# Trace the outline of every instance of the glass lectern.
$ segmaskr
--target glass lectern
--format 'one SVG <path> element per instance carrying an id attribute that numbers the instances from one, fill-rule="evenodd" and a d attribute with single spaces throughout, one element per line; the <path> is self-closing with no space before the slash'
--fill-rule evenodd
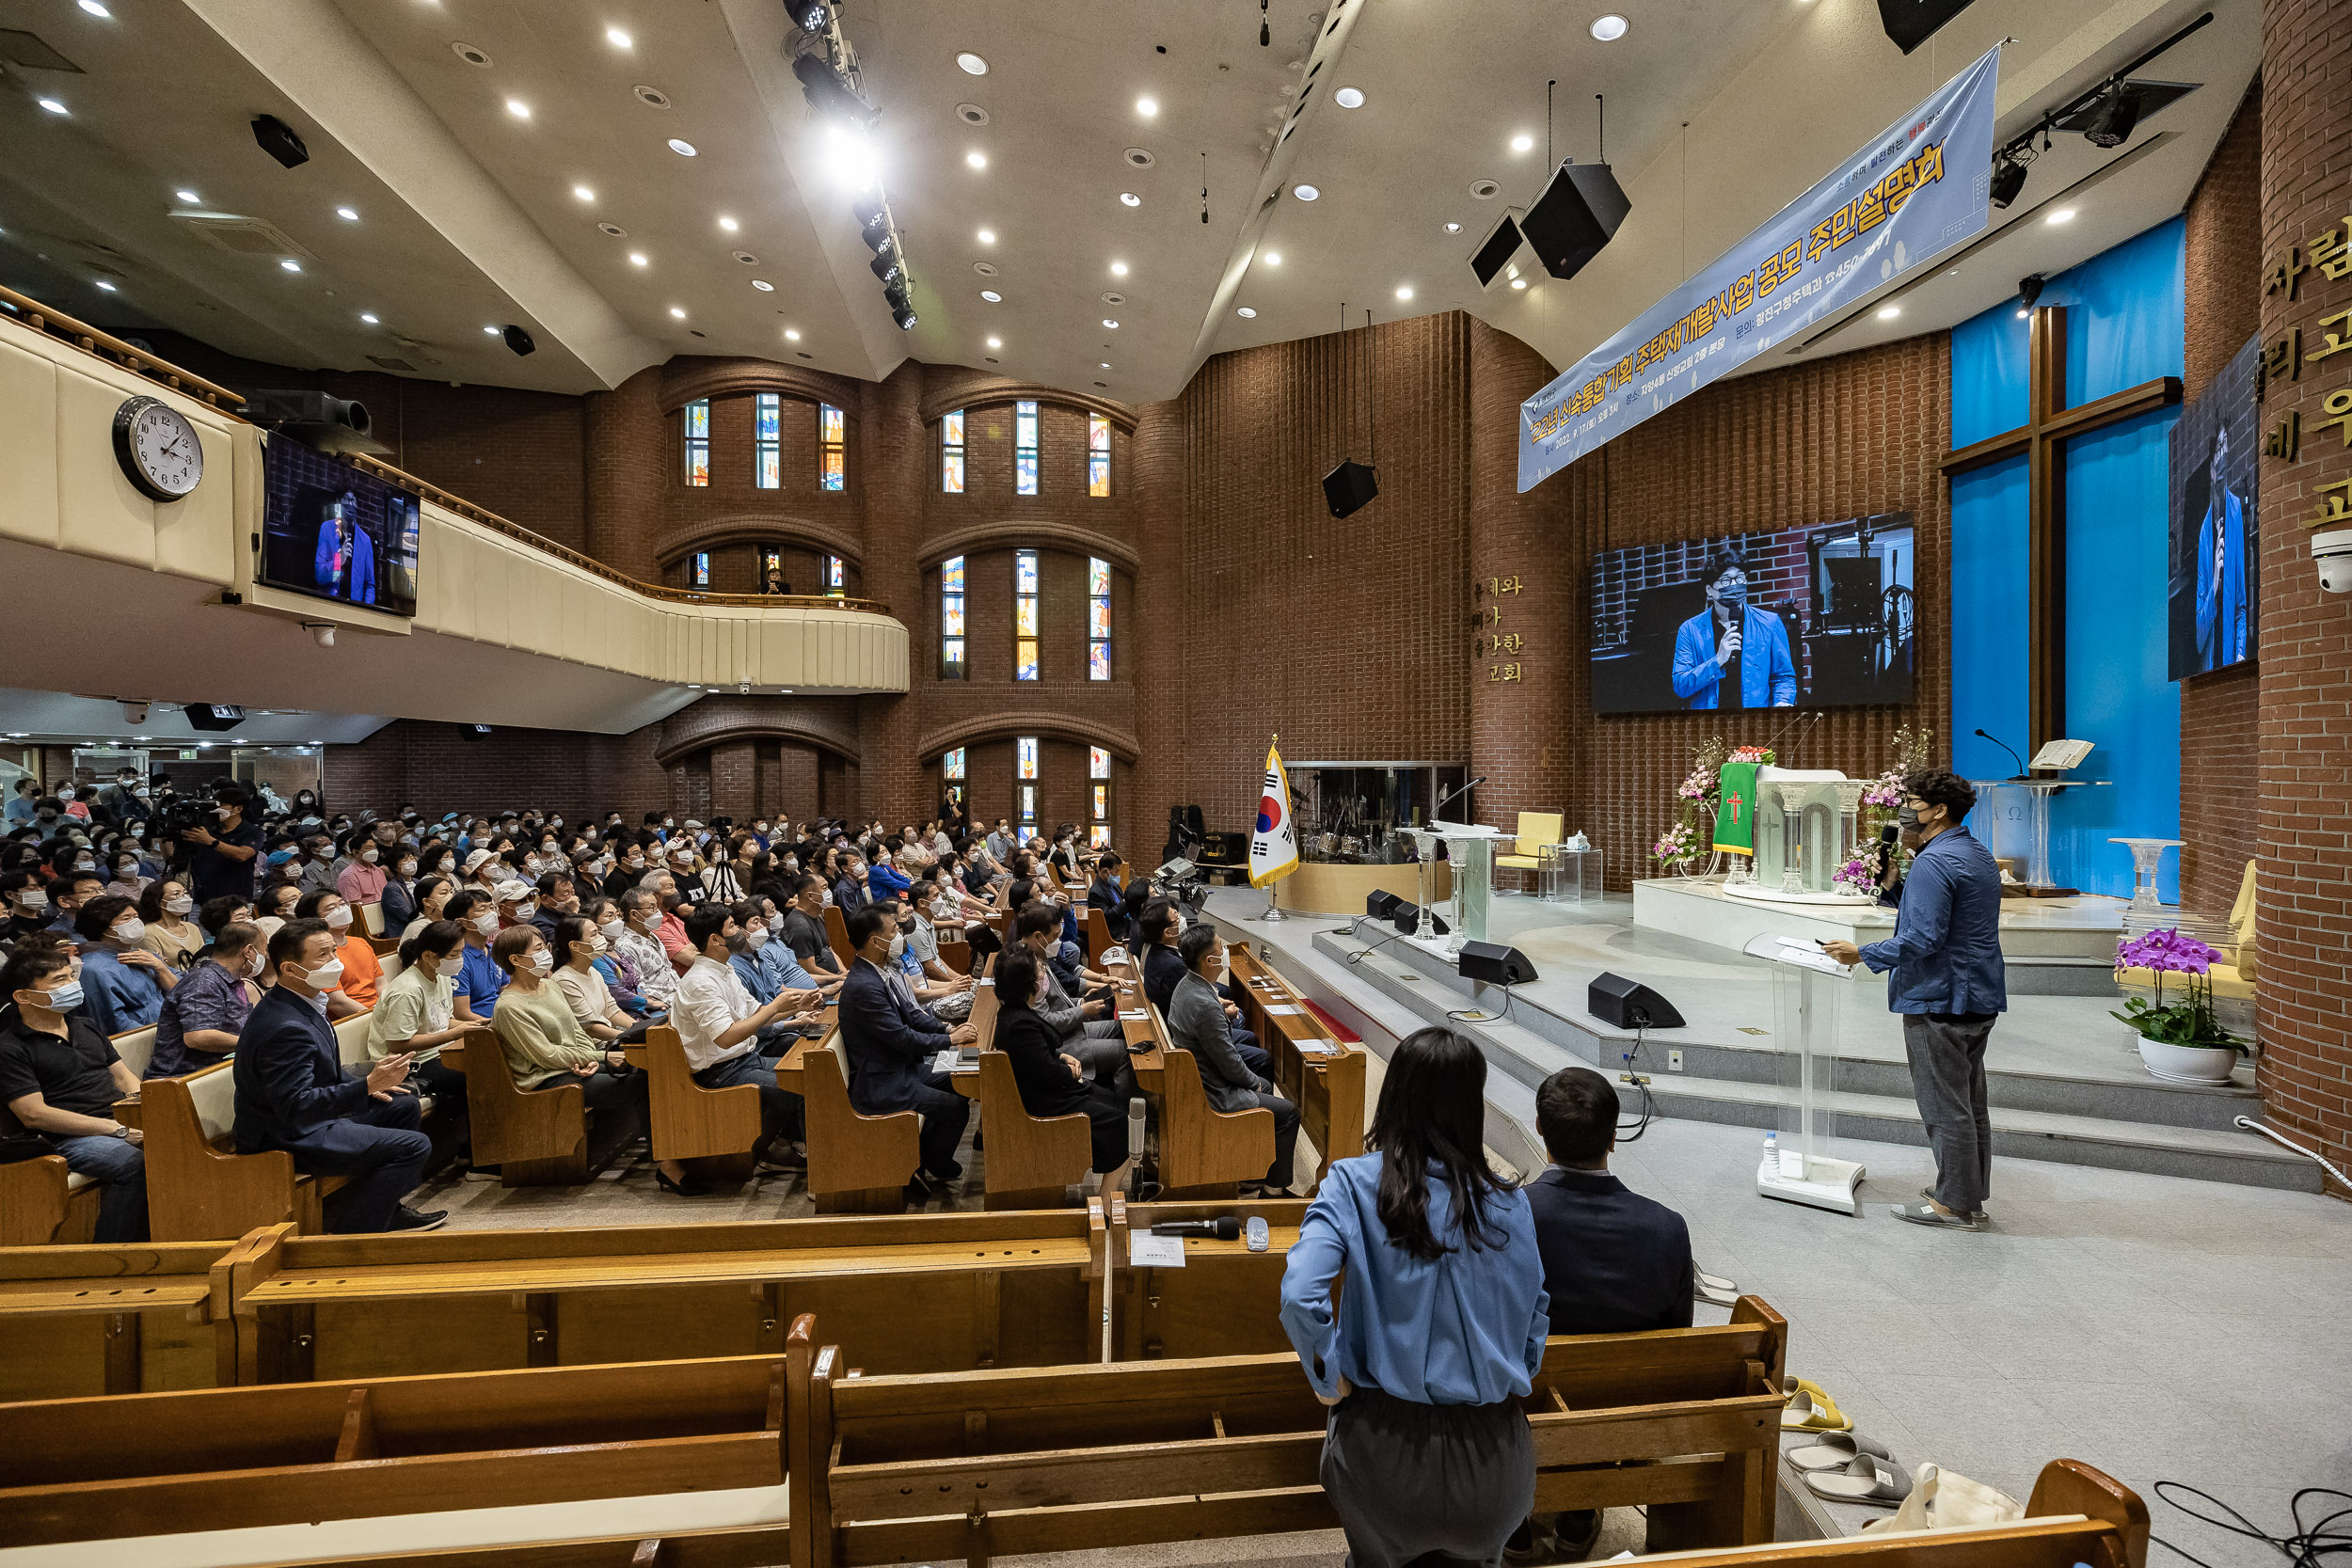
<path id="1" fill-rule="evenodd" d="M 1829 957 L 1813 939 L 1764 934 L 1751 940 L 1742 952 L 1771 966 L 1775 992 L 1776 1086 L 1780 1092 L 1774 1146 L 1760 1162 L 1756 1181 L 1760 1195 L 1853 1215 L 1860 1212 L 1855 1188 L 1867 1172 L 1861 1164 L 1834 1156 L 1836 1134 L 1836 1053 L 1840 995 L 1848 987 L 1851 970 Z"/>

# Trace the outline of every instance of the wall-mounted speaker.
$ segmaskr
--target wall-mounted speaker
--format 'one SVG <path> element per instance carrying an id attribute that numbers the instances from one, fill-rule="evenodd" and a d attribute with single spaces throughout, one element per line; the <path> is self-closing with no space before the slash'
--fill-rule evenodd
<path id="1" fill-rule="evenodd" d="M 1505 213 L 1471 258 L 1470 265 L 1481 288 L 1490 287 L 1524 242 L 1519 225 L 1511 214 Z"/>
<path id="2" fill-rule="evenodd" d="M 482 741 L 487 739 L 493 732 L 493 727 L 486 724 L 459 724 L 457 727 L 462 738 L 469 741 Z"/>
<path id="3" fill-rule="evenodd" d="M 1535 968 L 1524 953 L 1514 947 L 1500 943 L 1472 941 L 1465 943 L 1457 961 L 1457 972 L 1464 978 L 1506 986 L 1529 983 L 1537 978 Z"/>
<path id="4" fill-rule="evenodd" d="M 1683 1027 L 1686 1022 L 1677 1009 L 1650 988 L 1614 974 L 1604 973 L 1592 981 L 1588 990 L 1588 1011 L 1613 1026 L 1622 1029 Z"/>
<path id="5" fill-rule="evenodd" d="M 1571 278 L 1612 239 L 1629 211 L 1629 202 L 1606 164 L 1563 165 L 1518 227 L 1549 275 L 1562 279 Z"/>
<path id="6" fill-rule="evenodd" d="M 1906 56 L 1970 4 L 1972 0 L 1877 0 L 1883 27 L 1889 38 Z"/>
<path id="7" fill-rule="evenodd" d="M 1324 478 L 1323 486 L 1330 515 L 1335 518 L 1345 518 L 1376 498 L 1378 487 L 1374 467 L 1345 459 Z"/>

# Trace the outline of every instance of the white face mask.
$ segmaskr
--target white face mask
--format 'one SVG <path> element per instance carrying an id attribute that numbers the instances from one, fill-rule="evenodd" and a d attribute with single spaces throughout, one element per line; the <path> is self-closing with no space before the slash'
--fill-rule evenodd
<path id="1" fill-rule="evenodd" d="M 649 934 L 659 929 L 662 917 L 659 912 L 649 911 L 638 917 L 637 924 L 642 930 Z"/>
<path id="2" fill-rule="evenodd" d="M 453 977 L 458 974 L 463 961 L 463 947 L 435 959 L 433 974 L 437 977 Z"/>
<path id="3" fill-rule="evenodd" d="M 326 990 L 338 989 L 345 967 L 339 958 L 329 960 L 302 975 L 303 981 L 314 990 Z"/>
<path id="4" fill-rule="evenodd" d="M 348 927 L 352 922 L 352 911 L 347 904 L 335 910 L 324 917 L 330 927 L 339 930 Z"/>
<path id="5" fill-rule="evenodd" d="M 616 920 L 600 923 L 597 929 L 608 942 L 617 942 L 625 932 L 626 927 L 623 922 Z"/>
<path id="6" fill-rule="evenodd" d="M 15 895 L 16 900 L 20 907 L 26 910 L 38 910 L 47 908 L 50 901 L 45 892 L 36 888 L 29 888 L 19 891 Z"/>
<path id="7" fill-rule="evenodd" d="M 192 896 L 183 895 L 164 900 L 162 906 L 166 912 L 176 916 L 188 914 L 194 908 Z"/>
<path id="8" fill-rule="evenodd" d="M 592 958 L 604 956 L 609 950 L 609 944 L 605 938 L 599 936 L 591 940 L 589 946 L 589 955 Z"/>
<path id="9" fill-rule="evenodd" d="M 516 912 L 516 919 L 520 921 L 527 921 L 532 918 L 536 911 L 536 906 L 534 902 L 527 902 L 517 906 Z"/>
<path id="10" fill-rule="evenodd" d="M 769 940 L 769 934 L 764 927 L 755 926 L 748 931 L 746 939 L 751 950 L 756 951 L 763 947 Z"/>
<path id="11" fill-rule="evenodd" d="M 550 973 L 553 966 L 552 956 L 544 950 L 537 950 L 521 956 L 517 960 L 517 966 L 543 976 Z"/>
<path id="12" fill-rule="evenodd" d="M 372 844 L 361 848 L 359 857 L 361 861 L 373 864 L 380 860 L 380 852 L 377 847 Z"/>
<path id="13" fill-rule="evenodd" d="M 471 923 L 474 929 L 482 935 L 487 936 L 495 933 L 498 928 L 497 915 L 493 912 L 485 912 L 473 919 Z"/>
<path id="14" fill-rule="evenodd" d="M 246 978 L 255 978 L 261 974 L 266 964 L 266 955 L 264 951 L 257 949 L 252 952 L 242 966 L 242 973 Z"/>
<path id="15" fill-rule="evenodd" d="M 415 877 L 417 868 L 414 863 L 405 862 L 395 865 L 395 874 L 400 879 L 406 880 L 411 879 Z"/>
<path id="16" fill-rule="evenodd" d="M 675 821 L 670 818 L 664 818 L 662 826 L 665 830 L 671 829 L 675 827 Z"/>
<path id="17" fill-rule="evenodd" d="M 902 957 L 906 949 L 906 938 L 903 932 L 894 934 L 889 949 L 890 956 L 895 958 Z"/>
<path id="18" fill-rule="evenodd" d="M 447 874 L 454 870 L 454 862 L 453 857 L 443 857 L 437 864 L 437 869 L 439 873 Z"/>
<path id="19" fill-rule="evenodd" d="M 109 934 L 112 940 L 126 945 L 137 943 L 146 934 L 145 923 L 135 916 L 125 919 L 112 927 Z"/>
<path id="20" fill-rule="evenodd" d="M 96 870 L 96 863 L 94 858 L 87 856 L 82 856 L 76 858 L 73 863 L 73 870 L 87 872 Z"/>

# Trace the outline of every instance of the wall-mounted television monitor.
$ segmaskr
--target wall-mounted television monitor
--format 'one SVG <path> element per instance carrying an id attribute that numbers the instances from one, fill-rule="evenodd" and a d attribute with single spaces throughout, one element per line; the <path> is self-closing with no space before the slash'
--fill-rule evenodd
<path id="1" fill-rule="evenodd" d="M 2169 497 L 2168 637 L 2169 678 L 2175 681 L 2235 665 L 2255 656 L 2260 548 L 2257 520 L 2259 432 L 2253 400 L 2261 346 L 2258 334 L 2182 413 L 2169 435 Z"/>
<path id="2" fill-rule="evenodd" d="M 405 616 L 416 614 L 421 504 L 418 497 L 343 460 L 280 435 L 268 437 L 263 448 L 265 500 L 262 548 L 255 579 L 270 587 Z"/>
<path id="3" fill-rule="evenodd" d="M 1903 704 L 1912 698 L 1915 637 L 1915 532 L 1910 513 L 1861 517 L 1772 532 L 1704 538 L 1606 551 L 1595 557 L 1592 569 L 1590 675 L 1594 710 L 1602 714 Z"/>

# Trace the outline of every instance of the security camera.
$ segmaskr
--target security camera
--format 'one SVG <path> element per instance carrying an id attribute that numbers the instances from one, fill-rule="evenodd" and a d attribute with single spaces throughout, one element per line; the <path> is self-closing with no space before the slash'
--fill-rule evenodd
<path id="1" fill-rule="evenodd" d="M 2352 530 L 2341 530 L 2313 535 L 2311 540 L 2311 550 L 2318 567 L 2320 584 L 2326 592 L 2336 594 L 2352 593 Z"/>
<path id="2" fill-rule="evenodd" d="M 150 705 L 146 701 L 122 700 L 120 705 L 124 721 L 129 725 L 138 725 L 147 722 Z"/>
<path id="3" fill-rule="evenodd" d="M 332 623 L 303 623 L 305 629 L 310 633 L 315 643 L 322 648 L 334 647 L 337 628 Z"/>

